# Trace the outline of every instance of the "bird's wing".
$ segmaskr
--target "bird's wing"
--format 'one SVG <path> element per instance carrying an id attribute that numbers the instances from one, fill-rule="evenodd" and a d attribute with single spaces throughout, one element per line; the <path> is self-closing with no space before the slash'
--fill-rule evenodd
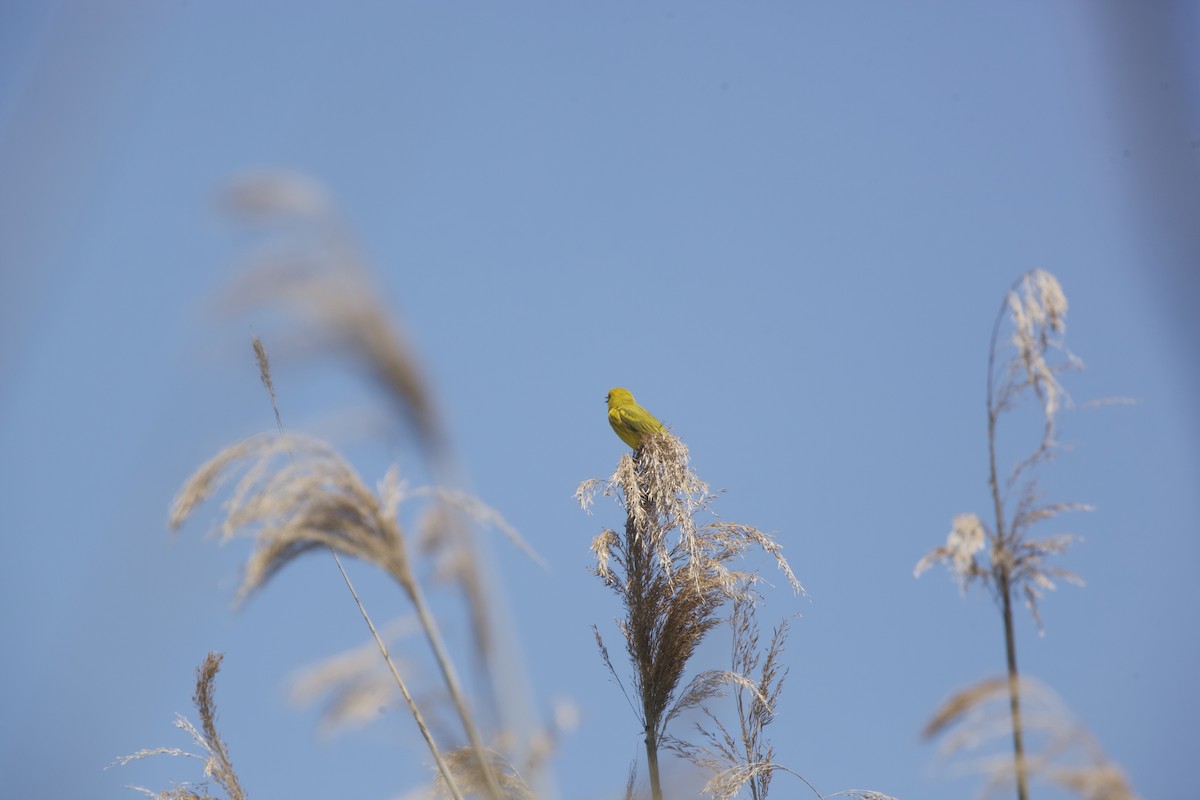
<path id="1" fill-rule="evenodd" d="M 630 429 L 639 433 L 652 433 L 662 430 L 662 425 L 654 416 L 639 406 L 625 406 L 616 409 L 622 423 Z"/>

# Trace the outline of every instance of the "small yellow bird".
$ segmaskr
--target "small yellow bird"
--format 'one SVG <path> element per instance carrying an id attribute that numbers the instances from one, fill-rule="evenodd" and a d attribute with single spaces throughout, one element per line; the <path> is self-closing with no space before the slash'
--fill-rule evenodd
<path id="1" fill-rule="evenodd" d="M 620 439 L 635 450 L 640 449 L 644 436 L 666 430 L 663 425 L 650 413 L 637 404 L 630 392 L 623 388 L 613 388 L 607 394 L 608 419 L 611 426 Z"/>

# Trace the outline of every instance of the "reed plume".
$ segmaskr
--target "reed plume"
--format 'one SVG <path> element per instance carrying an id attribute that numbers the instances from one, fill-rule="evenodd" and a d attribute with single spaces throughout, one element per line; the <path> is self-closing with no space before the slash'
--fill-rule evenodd
<path id="1" fill-rule="evenodd" d="M 193 702 L 201 720 L 200 729 L 182 715 L 177 718 L 175 725 L 189 734 L 195 744 L 199 746 L 204 754 L 195 754 L 176 748 L 161 748 L 145 749 L 118 759 L 116 763 L 122 765 L 155 755 L 180 756 L 202 760 L 204 775 L 216 783 L 230 800 L 246 800 L 246 795 L 231 761 L 227 747 L 216 729 L 215 679 L 224 658 L 222 653 L 210 652 L 196 672 L 196 681 Z M 207 781 L 197 784 L 185 783 L 161 792 L 155 792 L 142 787 L 131 787 L 148 796 L 160 800 L 200 800 L 211 797 L 207 789 Z"/>
<path id="2" fill-rule="evenodd" d="M 1028 781 L 1039 780 L 1065 789 L 1086 800 L 1138 800 L 1126 776 L 1119 766 L 1108 758 L 1094 737 L 1048 686 L 1023 675 L 1020 679 L 1023 724 L 1029 741 L 1038 743 L 1038 747 L 1027 749 L 1026 768 Z M 982 750 L 1011 736 L 1011 722 L 1007 676 L 999 676 L 985 679 L 956 692 L 945 700 L 921 731 L 924 738 L 942 737 L 940 753 L 944 759 Z M 995 794 L 1016 780 L 1014 758 L 1002 756 L 982 756 L 960 764 L 962 770 L 978 774 L 984 777 L 983 796 Z"/>
<path id="3" fill-rule="evenodd" d="M 706 705 L 700 706 L 714 726 L 697 725 L 698 731 L 707 744 L 699 747 L 679 740 L 675 747 L 682 755 L 707 768 L 713 775 L 702 791 L 716 800 L 731 800 L 747 787 L 753 800 L 766 800 L 776 767 L 774 746 L 766 737 L 766 729 L 774 720 L 788 669 L 782 664 L 782 656 L 789 629 L 789 621 L 785 620 L 776 627 L 764 652 L 760 651 L 754 604 L 750 598 L 737 598 L 729 619 L 732 635 L 732 652 L 730 672 L 746 679 L 748 684 L 734 683 L 732 689 L 737 725 L 731 729 Z"/>
<path id="4" fill-rule="evenodd" d="M 589 509 L 598 491 L 615 498 L 627 514 L 623 534 L 607 528 L 593 541 L 594 574 L 620 598 L 625 614 L 618 622 L 632 669 L 633 698 L 629 698 L 643 730 L 652 798 L 662 800 L 658 753 L 667 742 L 667 727 L 683 710 L 698 706 L 730 682 L 752 685 L 747 679 L 730 671 L 712 670 L 699 673 L 684 685 L 684 672 L 699 643 L 722 619 L 717 613 L 729 601 L 752 600 L 753 585 L 760 579 L 757 573 L 731 566 L 753 545 L 772 556 L 796 593 L 804 591 L 772 536 L 748 525 L 719 521 L 698 524 L 697 516 L 708 509 L 714 496 L 689 466 L 687 447 L 667 432 L 647 436 L 636 455 L 624 454 L 608 481 L 594 479 L 581 484 L 576 494 L 582 508 Z M 598 630 L 594 632 L 603 661 L 620 686 L 624 688 Z"/>
<path id="5" fill-rule="evenodd" d="M 1082 579 L 1071 570 L 1049 563 L 1052 557 L 1065 552 L 1078 537 L 1066 533 L 1033 539 L 1033 528 L 1066 512 L 1092 510 L 1087 504 L 1045 501 L 1038 487 L 1038 470 L 1063 449 L 1057 438 L 1058 414 L 1072 402 L 1059 376 L 1084 366 L 1065 346 L 1067 299 L 1056 277 L 1039 268 L 1023 274 L 1008 291 L 993 324 L 989 350 L 986 400 L 991 526 L 975 513 L 957 514 L 945 544 L 931 550 L 916 565 L 914 573 L 917 577 L 935 563 L 944 562 L 963 591 L 976 581 L 988 589 L 1001 612 L 1007 668 L 1006 683 L 1013 754 L 1011 774 L 1019 800 L 1027 800 L 1030 771 L 1026 749 L 1021 697 L 1023 682 L 1018 671 L 1014 627 L 1014 599 L 1023 598 L 1041 634 L 1044 629 L 1038 604 L 1046 591 L 1055 589 L 1059 579 L 1082 586 Z M 1002 479 L 997 465 L 998 428 L 1002 415 L 1014 411 L 1027 396 L 1037 403 L 1041 417 L 1040 435 L 1032 452 L 1014 465 L 1006 479 Z M 978 692 L 959 694 L 959 703 L 992 696 L 993 683 L 983 682 Z M 1000 338 L 1006 320 L 1012 331 L 1006 343 Z M 1012 345 L 1006 359 L 1001 351 L 1005 345 Z"/>
<path id="6" fill-rule="evenodd" d="M 380 387 L 409 433 L 432 484 L 442 487 L 463 486 L 466 474 L 457 457 L 435 394 L 410 336 L 397 316 L 386 305 L 375 278 L 375 268 L 324 186 L 304 174 L 283 170 L 248 172 L 232 182 L 222 198 L 228 215 L 253 235 L 236 277 L 221 295 L 221 308 L 228 313 L 254 314 L 257 323 L 267 319 L 284 351 L 308 356 L 330 355 L 357 365 Z M 525 693 L 524 678 L 512 654 L 513 641 L 498 634 L 494 594 L 501 591 L 499 576 L 482 562 L 471 520 L 478 521 L 480 508 L 469 495 L 454 488 L 433 490 L 422 523 L 413 525 L 414 550 L 434 561 L 433 578 L 464 596 L 474 646 L 470 652 L 474 683 L 479 688 L 480 718 L 491 722 L 498 734 L 521 728 L 523 718 L 512 696 Z M 357 414 L 355 424 L 368 415 Z"/>
<path id="7" fill-rule="evenodd" d="M 255 337 L 254 349 L 263 384 L 271 396 L 279 433 L 254 437 L 221 451 L 187 481 L 173 504 L 169 522 L 177 529 L 201 503 L 211 497 L 230 476 L 240 471 L 221 529 L 224 539 L 246 532 L 255 537 L 256 546 L 245 566 L 239 600 L 262 588 L 272 576 L 299 555 L 317 548 L 328 547 L 360 610 L 436 762 L 447 790 L 458 800 L 462 797 L 451 775 L 451 771 L 375 627 L 342 566 L 338 553 L 376 564 L 399 584 L 413 606 L 477 761 L 490 797 L 497 800 L 505 796 L 486 756 L 489 751 L 467 706 L 466 698 L 437 626 L 414 574 L 404 530 L 396 514 L 407 493 L 394 468 L 389 470 L 377 493 L 368 490 L 351 467 L 331 446 L 310 437 L 285 433 L 279 413 L 266 350 Z M 477 513 L 502 522 L 501 516 L 477 501 L 471 506 Z"/>

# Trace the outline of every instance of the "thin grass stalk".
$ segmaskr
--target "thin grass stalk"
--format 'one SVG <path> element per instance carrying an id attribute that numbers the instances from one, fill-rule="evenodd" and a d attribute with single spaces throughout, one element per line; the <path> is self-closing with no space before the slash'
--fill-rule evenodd
<path id="1" fill-rule="evenodd" d="M 433 653 L 470 743 L 479 763 L 479 768 L 490 796 L 495 800 L 502 800 L 505 796 L 496 776 L 481 735 L 467 707 L 465 695 L 435 619 L 429 609 L 419 584 L 416 580 L 406 559 L 394 559 L 385 568 L 402 588 L 417 611 L 418 619 Z M 393 521 L 389 518 L 384 524 L 393 525 Z"/>
<path id="2" fill-rule="evenodd" d="M 303 175 L 284 172 L 263 172 L 245 177 L 231 185 L 226 204 L 233 216 L 256 227 L 262 234 L 276 233 L 277 239 L 249 259 L 250 270 L 228 290 L 226 304 L 232 312 L 277 304 L 299 316 L 324 346 L 338 347 L 361 360 L 396 402 L 401 415 L 410 422 L 435 483 L 460 484 L 461 474 L 443 423 L 412 347 L 376 297 L 369 276 L 370 268 L 350 230 L 322 186 Z M 483 570 L 466 525 L 455 522 L 446 526 L 436 554 L 455 563 L 454 576 L 465 596 L 477 647 L 472 650 L 493 715 L 501 721 L 506 717 L 497 700 L 501 677 L 494 620 L 485 595 Z M 278 229 L 279 223 L 293 223 Z"/>
<path id="3" fill-rule="evenodd" d="M 455 800 L 463 800 L 463 796 L 454 779 L 451 771 L 442 756 L 423 717 L 392 660 L 386 644 L 382 639 L 360 599 L 336 551 L 331 547 L 330 552 L 370 631 L 412 715 L 434 759 L 439 772 L 446 783 L 447 789 Z"/>
<path id="4" fill-rule="evenodd" d="M 495 800 L 503 800 L 504 795 L 479 731 L 467 708 L 464 693 L 443 642 L 437 625 L 416 582 L 410 580 L 406 588 L 417 612 L 420 623 L 433 650 L 437 662 L 475 754 L 489 794 Z"/>
<path id="5" fill-rule="evenodd" d="M 1005 572 L 1000 582 L 1003 599 L 1003 609 L 1006 649 L 1006 659 L 1010 713 L 1011 712 L 1015 770 L 1018 800 L 1028 800 L 1028 771 L 1025 752 L 1019 686 L 1019 676 L 1017 667 L 1010 583 Z"/>
<path id="6" fill-rule="evenodd" d="M 1006 653 L 1006 661 L 1016 783 L 1018 800 L 1028 800 L 1028 780 L 1020 702 L 1019 675 L 1017 665 L 1012 606 L 1012 590 L 1010 576 L 1011 558 L 1008 551 L 1003 504 L 996 463 L 996 432 L 998 417 L 993 386 L 997 340 L 1008 305 L 1008 294 L 995 320 L 991 338 L 988 363 L 987 394 L 989 467 L 989 485 L 991 490 L 995 515 L 996 549 L 993 555 L 997 573 L 997 588 L 1001 596 Z"/>
<path id="7" fill-rule="evenodd" d="M 1018 800 L 1029 800 L 1029 782 L 1040 774 L 1065 785 L 1085 786 L 1087 797 L 1131 797 L 1132 793 L 1118 768 L 1090 755 L 1095 766 L 1055 768 L 1049 762 L 1062 752 L 1062 742 L 1076 741 L 1075 733 L 1037 752 L 1027 753 L 1027 731 L 1042 731 L 1046 726 L 1040 697 L 1018 671 L 1014 623 L 1014 594 L 1021 594 L 1040 632 L 1044 631 L 1037 605 L 1044 591 L 1055 589 L 1055 578 L 1082 585 L 1082 579 L 1068 569 L 1047 564 L 1048 557 L 1063 553 L 1076 536 L 1060 534 L 1033 540 L 1028 535 L 1033 526 L 1069 511 L 1091 510 L 1081 503 L 1045 503 L 1037 487 L 1037 468 L 1052 460 L 1061 447 L 1056 440 L 1056 414 L 1073 403 L 1056 375 L 1084 366 L 1065 346 L 1067 300 L 1055 276 L 1037 268 L 1022 274 L 1009 290 L 993 325 L 988 356 L 987 397 L 988 482 L 993 504 L 994 522 L 992 529 L 974 513 L 956 514 L 946 544 L 933 549 L 918 561 L 913 574 L 918 576 L 936 562 L 945 562 L 962 591 L 977 580 L 987 588 L 1000 611 L 1004 628 L 1006 675 L 983 681 L 951 697 L 926 728 L 925 737 L 935 735 L 954 721 L 963 725 L 946 750 L 949 754 L 994 737 L 1011 738 L 1012 755 L 982 761 L 978 767 L 989 776 L 986 791 L 1015 785 Z M 1029 456 L 1017 462 L 1002 486 L 997 467 L 998 418 L 1018 406 L 1026 390 L 1037 397 L 1044 420 L 1040 443 Z M 1001 329 L 1007 316 L 1012 320 L 1014 355 L 1000 367 Z M 986 726 L 969 719 L 989 697 L 1007 701 L 997 715 L 985 718 Z M 990 548 L 985 563 L 976 558 L 986 546 Z M 1117 397 L 1100 403 L 1125 402 Z"/>
<path id="8" fill-rule="evenodd" d="M 499 784 L 485 758 L 485 752 L 463 703 L 460 690 L 443 648 L 416 582 L 405 562 L 399 562 L 389 571 L 414 602 L 457 707 L 478 757 L 490 791 L 495 800 L 502 800 Z M 354 587 L 335 549 L 330 545 L 329 550 L 346 584 L 411 712 L 416 723 L 454 800 L 464 800 L 449 767 L 444 760 L 420 711 L 413 700 L 388 651 Z M 259 337 L 255 336 L 252 343 L 263 384 L 268 391 L 280 435 L 286 439 L 286 433 L 278 406 L 267 352 Z"/>

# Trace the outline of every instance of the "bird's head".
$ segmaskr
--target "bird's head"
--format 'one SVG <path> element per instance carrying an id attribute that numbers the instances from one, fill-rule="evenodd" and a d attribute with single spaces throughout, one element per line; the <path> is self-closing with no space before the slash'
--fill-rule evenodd
<path id="1" fill-rule="evenodd" d="M 606 400 L 609 409 L 619 406 L 631 404 L 635 402 L 633 396 L 627 389 L 618 387 L 610 390 L 607 395 Z"/>

